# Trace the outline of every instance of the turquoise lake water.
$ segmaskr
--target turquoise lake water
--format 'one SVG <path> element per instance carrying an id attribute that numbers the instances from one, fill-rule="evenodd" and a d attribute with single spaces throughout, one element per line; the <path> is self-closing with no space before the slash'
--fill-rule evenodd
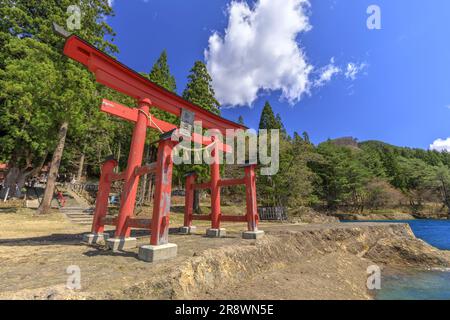
<path id="1" fill-rule="evenodd" d="M 380 300 L 450 300 L 450 271 L 435 271 L 428 271 L 391 275 L 382 277 L 382 282 L 381 289 L 375 297 Z M 410 221 L 379 221 L 382 222 L 404 222 L 409 224 L 416 237 L 425 241 L 433 246 L 442 250 L 450 250 L 450 220 L 412 220 Z"/>

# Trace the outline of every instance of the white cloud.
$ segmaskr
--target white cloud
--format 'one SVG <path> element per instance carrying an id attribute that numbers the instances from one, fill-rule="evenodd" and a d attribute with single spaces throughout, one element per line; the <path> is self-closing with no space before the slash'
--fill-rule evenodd
<path id="1" fill-rule="evenodd" d="M 227 12 L 229 20 L 223 35 L 215 32 L 210 36 L 208 49 L 204 50 L 208 69 L 212 77 L 217 99 L 225 106 L 251 105 L 262 91 L 281 91 L 281 98 L 293 104 L 301 100 L 304 95 L 309 95 L 313 87 L 322 87 L 338 75 L 342 74 L 345 78 L 353 81 L 367 67 L 366 63 L 348 63 L 344 66 L 337 66 L 333 57 L 329 64 L 321 68 L 316 68 L 309 63 L 304 50 L 297 41 L 298 35 L 311 30 L 307 11 L 310 6 L 309 0 L 257 0 L 252 7 L 245 2 L 233 0 L 229 5 Z"/>
<path id="2" fill-rule="evenodd" d="M 442 139 L 438 139 L 433 142 L 430 146 L 430 150 L 434 150 L 442 152 L 443 151 L 450 151 L 450 138 L 448 138 L 444 140 Z"/>
<path id="3" fill-rule="evenodd" d="M 367 64 L 363 63 L 358 64 L 354 63 L 349 63 L 348 62 L 347 67 L 345 74 L 345 77 L 348 79 L 355 80 L 358 74 L 367 67 Z"/>
<path id="4" fill-rule="evenodd" d="M 334 63 L 334 58 L 332 58 L 329 64 L 319 70 L 319 76 L 314 82 L 314 86 L 319 87 L 324 86 L 327 82 L 331 81 L 332 77 L 342 72 L 341 68 L 337 67 Z"/>
<path id="5" fill-rule="evenodd" d="M 209 37 L 209 46 L 205 53 L 205 57 L 209 71 L 213 79 L 213 83 L 217 98 L 222 104 L 231 106 L 242 105 L 250 105 L 257 99 L 258 93 L 262 90 L 276 91 L 281 90 L 283 98 L 292 103 L 299 101 L 303 95 L 309 93 L 310 83 L 310 74 L 314 67 L 308 63 L 305 53 L 296 40 L 298 35 L 311 29 L 307 13 L 310 4 L 308 0 L 257 0 L 253 7 L 244 2 L 232 1 L 228 8 L 229 19 L 227 27 L 223 36 L 216 32 Z"/>

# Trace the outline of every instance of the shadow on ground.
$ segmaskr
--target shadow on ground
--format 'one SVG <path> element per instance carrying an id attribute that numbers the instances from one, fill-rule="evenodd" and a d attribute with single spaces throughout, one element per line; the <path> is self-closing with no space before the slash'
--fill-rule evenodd
<path id="1" fill-rule="evenodd" d="M 90 232 L 82 232 L 84 233 L 72 234 L 54 234 L 46 236 L 23 238 L 0 239 L 0 246 L 31 246 L 54 245 L 86 245 L 81 242 L 84 235 Z M 149 237 L 151 233 L 149 230 L 131 230 L 131 237 L 140 238 L 145 237 Z M 179 228 L 170 228 L 168 233 L 174 235 L 179 234 Z M 114 231 L 109 231 L 105 232 L 111 237 L 115 236 L 114 235 Z"/>

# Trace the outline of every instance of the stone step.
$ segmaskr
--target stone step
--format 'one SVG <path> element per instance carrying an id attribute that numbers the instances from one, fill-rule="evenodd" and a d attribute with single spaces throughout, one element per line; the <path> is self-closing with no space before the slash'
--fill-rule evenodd
<path id="1" fill-rule="evenodd" d="M 83 214 L 79 214 L 73 213 L 75 214 L 66 214 L 67 216 L 72 217 L 93 217 L 93 215 Z"/>
<path id="2" fill-rule="evenodd" d="M 74 220 L 70 219 L 70 221 L 75 223 L 86 222 L 92 223 L 92 220 L 88 219 L 78 220 Z"/>
<path id="3" fill-rule="evenodd" d="M 86 221 L 72 221 L 72 223 L 82 225 L 92 225 L 92 222 Z"/>
<path id="4" fill-rule="evenodd" d="M 87 215 L 91 213 L 89 212 L 85 212 L 81 210 L 71 210 L 67 211 L 61 211 L 64 212 L 66 214 L 85 214 Z"/>
<path id="5" fill-rule="evenodd" d="M 91 213 L 92 210 L 85 212 L 83 211 L 91 209 L 88 207 L 83 207 L 78 204 L 80 203 L 77 203 L 71 204 L 72 205 L 60 208 L 59 209 L 61 213 L 63 213 L 70 222 L 73 223 L 81 225 L 91 225 L 93 220 L 93 213 Z"/>
<path id="6" fill-rule="evenodd" d="M 72 218 L 74 217 L 69 217 L 70 220 L 75 221 L 91 221 L 94 219 L 90 218 L 82 217 L 78 217 Z"/>
<path id="7" fill-rule="evenodd" d="M 63 207 L 59 209 L 62 211 L 81 211 L 85 210 L 85 208 L 79 207 Z"/>

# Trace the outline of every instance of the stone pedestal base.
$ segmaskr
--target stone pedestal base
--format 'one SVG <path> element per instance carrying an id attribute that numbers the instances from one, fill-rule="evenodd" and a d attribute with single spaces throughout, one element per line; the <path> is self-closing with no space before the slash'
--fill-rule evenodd
<path id="1" fill-rule="evenodd" d="M 109 236 L 108 234 L 104 233 L 94 234 L 96 233 L 89 233 L 91 234 L 87 234 L 83 235 L 83 239 L 82 241 L 90 245 L 97 244 L 105 244 Z"/>
<path id="2" fill-rule="evenodd" d="M 264 235 L 264 231 L 260 230 L 258 231 L 247 231 L 242 233 L 242 238 L 245 239 L 254 239 L 254 240 L 262 238 Z"/>
<path id="3" fill-rule="evenodd" d="M 218 238 L 226 236 L 226 230 L 225 228 L 222 228 L 218 229 L 207 229 L 206 232 L 206 236 L 209 237 L 214 238 Z"/>
<path id="4" fill-rule="evenodd" d="M 190 234 L 195 233 L 196 229 L 195 225 L 190 227 L 180 227 L 179 232 L 181 234 L 189 235 Z"/>
<path id="5" fill-rule="evenodd" d="M 129 237 L 130 238 L 113 238 L 109 239 L 106 241 L 108 248 L 114 251 L 120 251 L 129 249 L 133 249 L 137 247 L 137 240 L 138 239 Z"/>
<path id="6" fill-rule="evenodd" d="M 155 246 L 151 245 L 144 245 L 139 248 L 139 259 L 148 262 L 153 262 L 160 261 L 176 257 L 177 253 L 177 245 L 169 243 L 167 244 Z"/>

